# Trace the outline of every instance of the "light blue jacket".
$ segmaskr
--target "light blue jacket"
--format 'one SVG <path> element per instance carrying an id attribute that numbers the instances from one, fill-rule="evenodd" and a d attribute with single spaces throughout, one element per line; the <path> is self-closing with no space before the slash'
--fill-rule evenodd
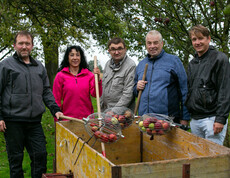
<path id="1" fill-rule="evenodd" d="M 157 57 L 153 58 L 149 58 L 149 56 L 140 61 L 136 69 L 135 78 L 134 95 L 136 96 L 138 95 L 137 86 L 137 81 L 141 80 L 144 72 L 145 64 L 148 63 L 148 68 L 146 76 L 146 80 L 148 83 L 146 84 L 141 96 L 138 113 L 142 115 L 146 113 L 156 113 L 163 114 L 174 117 L 179 119 L 188 120 L 190 119 L 190 117 L 186 107 L 184 105 L 187 93 L 187 76 L 182 63 L 178 57 L 167 53 L 163 50 Z"/>

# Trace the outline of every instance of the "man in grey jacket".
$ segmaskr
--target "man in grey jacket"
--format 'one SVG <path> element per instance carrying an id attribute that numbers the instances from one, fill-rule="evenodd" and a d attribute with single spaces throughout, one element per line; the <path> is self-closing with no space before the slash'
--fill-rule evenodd
<path id="1" fill-rule="evenodd" d="M 45 111 L 45 107 L 43 103 L 49 108 L 52 114 L 58 118 L 62 113 L 56 103 L 50 88 L 49 82 L 45 68 L 40 62 L 32 58 L 30 54 L 33 48 L 33 37 L 28 31 L 20 31 L 15 37 L 14 44 L 14 48 L 16 51 L 14 55 L 3 60 L 0 64 L 0 132 L 4 132 L 10 169 L 10 178 L 19 178 L 24 177 L 22 168 L 22 164 L 24 151 L 25 146 L 31 159 L 31 177 L 36 178 L 40 178 L 46 171 L 47 156 L 45 136 L 41 124 L 42 115 Z"/>
<path id="2" fill-rule="evenodd" d="M 124 107 L 129 108 L 133 111 L 135 104 L 134 95 L 133 97 L 134 78 L 136 65 L 134 61 L 130 58 L 127 56 L 126 51 L 127 51 L 124 40 L 120 38 L 116 37 L 115 37 L 108 42 L 108 50 L 111 56 L 111 58 L 106 64 L 104 69 L 102 83 L 103 89 L 103 93 L 101 99 L 101 107 L 102 111 L 103 111 L 109 108 L 116 108 L 114 107 L 120 108 Z"/>

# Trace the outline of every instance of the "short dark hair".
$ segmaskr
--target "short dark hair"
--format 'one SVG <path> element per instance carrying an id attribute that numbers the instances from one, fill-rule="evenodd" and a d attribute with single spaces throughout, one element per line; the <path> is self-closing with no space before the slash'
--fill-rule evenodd
<path id="1" fill-rule="evenodd" d="M 32 45 L 33 43 L 33 35 L 29 32 L 25 30 L 18 32 L 15 36 L 14 40 L 14 44 L 16 44 L 17 38 L 19 35 L 26 36 L 30 36 L 32 41 Z"/>
<path id="2" fill-rule="evenodd" d="M 108 45 L 108 49 L 113 42 L 113 44 L 117 44 L 121 43 L 125 46 L 123 47 L 126 48 L 125 43 L 123 39 L 118 37 L 114 37 L 116 38 L 111 38 L 113 39 L 109 40 L 107 47 Z"/>
<path id="3" fill-rule="evenodd" d="M 200 33 L 204 36 L 208 38 L 210 35 L 210 31 L 207 29 L 209 28 L 207 28 L 202 25 L 199 24 L 194 26 L 190 29 L 189 33 L 190 39 L 191 37 L 191 35 L 193 34 L 197 35 L 195 34 Z"/>
<path id="4" fill-rule="evenodd" d="M 87 63 L 85 55 L 83 49 L 79 46 L 74 46 L 76 45 L 68 47 L 66 48 L 68 49 L 66 49 L 64 57 L 62 61 L 58 70 L 58 72 L 62 70 L 65 67 L 69 67 L 69 53 L 73 50 L 71 49 L 75 49 L 78 52 L 80 52 L 81 60 L 79 68 L 80 69 L 79 72 L 82 68 L 86 68 L 89 69 L 88 63 Z"/>

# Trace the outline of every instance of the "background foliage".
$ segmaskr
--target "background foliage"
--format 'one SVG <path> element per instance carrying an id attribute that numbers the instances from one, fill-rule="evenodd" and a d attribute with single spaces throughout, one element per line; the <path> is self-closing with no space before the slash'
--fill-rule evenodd
<path id="1" fill-rule="evenodd" d="M 205 0 L 203 1 L 193 0 L 106 0 L 45 0 L 0 0 L 0 36 L 2 37 L 0 43 L 1 60 L 13 50 L 12 47 L 13 39 L 16 32 L 23 29 L 27 29 L 37 36 L 42 46 L 42 50 L 35 48 L 33 56 L 39 55 L 44 59 L 51 85 L 58 67 L 59 47 L 62 45 L 68 45 L 76 41 L 80 43 L 85 49 L 91 45 L 89 41 L 90 36 L 97 41 L 97 45 L 105 49 L 108 40 L 115 36 L 119 36 L 124 38 L 130 51 L 133 56 L 137 56 L 141 59 L 145 54 L 145 36 L 148 31 L 153 29 L 157 29 L 163 34 L 165 50 L 179 56 L 184 64 L 185 69 L 189 59 L 194 52 L 192 48 L 188 33 L 189 29 L 194 25 L 198 24 L 202 24 L 206 26 L 210 29 L 213 44 L 221 51 L 230 56 L 229 48 L 230 8 L 230 0 Z"/>

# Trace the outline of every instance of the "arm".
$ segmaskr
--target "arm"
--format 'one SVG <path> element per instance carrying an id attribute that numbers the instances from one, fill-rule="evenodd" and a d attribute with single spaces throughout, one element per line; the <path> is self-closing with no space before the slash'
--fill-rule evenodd
<path id="1" fill-rule="evenodd" d="M 3 63 L 0 63 L 0 121 L 3 120 L 2 111 L 2 95 L 4 91 L 4 89 L 6 85 L 7 77 L 8 75 L 5 68 L 4 69 Z"/>
<path id="2" fill-rule="evenodd" d="M 4 72 L 5 70 L 4 71 L 3 66 L 0 62 L 0 132 L 5 132 L 6 128 L 5 122 L 4 122 L 2 114 L 2 102 L 1 104 L 2 98 L 2 94 L 5 87 L 5 83 L 4 80 L 5 82 L 4 77 L 5 79 L 4 75 L 5 76 Z"/>
<path id="3" fill-rule="evenodd" d="M 141 68 L 143 68 L 142 71 L 138 72 L 140 69 L 138 68 L 140 68 L 140 62 L 136 69 L 135 74 L 134 81 L 134 85 L 133 92 L 135 97 L 137 97 L 140 90 L 144 90 L 145 86 L 147 82 L 146 80 L 142 80 L 143 78 L 144 72 L 144 68 L 146 67 L 144 67 L 146 64 L 145 65 L 141 65 L 142 66 Z M 143 76 L 140 76 L 140 72 L 142 75 Z"/>
<path id="4" fill-rule="evenodd" d="M 138 75 L 137 70 L 138 72 L 138 65 L 135 72 L 134 82 L 133 93 L 136 98 L 138 95 L 137 85 L 138 81 Z"/>
<path id="5" fill-rule="evenodd" d="M 101 73 L 99 68 L 97 67 L 96 69 L 95 67 L 93 72 L 95 76 L 96 73 L 98 76 L 98 81 L 99 93 L 100 98 L 102 94 L 102 81 L 100 77 L 100 73 Z M 95 80 L 95 77 L 94 78 Z"/>
<path id="6" fill-rule="evenodd" d="M 96 88 L 95 79 L 95 75 L 91 75 L 90 78 L 90 85 L 89 89 L 90 87 L 90 92 L 91 96 L 96 97 Z M 98 75 L 98 81 L 99 95 L 100 97 L 102 94 L 102 80 L 100 78 L 100 72 L 99 68 L 95 68 L 93 73 Z"/>
<path id="7" fill-rule="evenodd" d="M 217 68 L 215 75 L 217 75 L 216 80 L 216 86 L 218 95 L 217 102 L 216 117 L 215 122 L 220 124 L 225 125 L 227 119 L 229 114 L 230 104 L 230 94 L 229 90 L 230 84 L 230 65 L 228 59 L 226 55 L 222 54 L 221 56 L 217 56 L 222 58 L 218 61 L 216 68 Z"/>
<path id="8" fill-rule="evenodd" d="M 179 58 L 175 59 L 177 60 L 177 64 L 176 71 L 175 71 L 177 74 L 179 85 L 179 89 L 181 93 L 181 97 L 182 113 L 182 117 L 183 115 L 182 119 L 181 124 L 186 125 L 188 125 L 188 121 L 190 120 L 190 115 L 185 105 L 185 102 L 187 95 L 188 90 L 187 85 L 187 76 L 184 68 L 182 63 Z"/>
<path id="9" fill-rule="evenodd" d="M 43 73 L 42 77 L 43 81 L 43 100 L 45 104 L 49 109 L 54 117 L 57 112 L 61 112 L 60 108 L 58 106 L 55 101 L 53 94 L 51 90 L 48 77 L 46 71 L 46 70 L 43 66 Z"/>
<path id="10" fill-rule="evenodd" d="M 4 86 L 3 77 L 3 67 L 1 63 L 0 64 L 0 121 L 3 120 L 2 111 L 2 95 L 4 87 L 3 84 Z"/>

